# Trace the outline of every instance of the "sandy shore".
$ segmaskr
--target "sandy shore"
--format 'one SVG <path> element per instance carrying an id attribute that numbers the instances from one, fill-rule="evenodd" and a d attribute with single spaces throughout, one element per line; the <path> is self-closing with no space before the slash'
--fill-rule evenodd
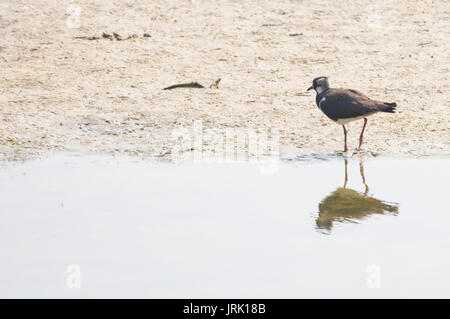
<path id="1" fill-rule="evenodd" d="M 316 107 L 314 94 L 304 92 L 315 76 L 328 75 L 332 86 L 358 89 L 373 98 L 399 104 L 398 114 L 378 114 L 369 118 L 364 149 L 367 154 L 426 156 L 450 154 L 450 94 L 448 77 L 450 73 L 450 4 L 446 1 L 303 1 L 148 1 L 66 1 L 4 1 L 0 1 L 0 158 L 4 160 L 25 159 L 57 150 L 140 154 L 146 156 L 170 156 L 174 145 L 173 130 L 193 127 L 194 121 L 201 120 L 203 130 L 213 129 L 220 132 L 230 128 L 249 129 L 258 132 L 279 132 L 280 153 L 285 157 L 338 152 L 343 148 L 342 128 L 328 120 Z M 177 83 L 195 81 L 207 86 L 218 78 L 222 79 L 219 88 L 161 90 L 167 86 Z M 349 146 L 355 150 L 361 125 L 361 121 L 350 124 Z M 214 142 L 206 141 L 201 147 L 205 149 L 214 148 Z M 114 39 L 103 38 L 102 33 L 110 34 Z"/>

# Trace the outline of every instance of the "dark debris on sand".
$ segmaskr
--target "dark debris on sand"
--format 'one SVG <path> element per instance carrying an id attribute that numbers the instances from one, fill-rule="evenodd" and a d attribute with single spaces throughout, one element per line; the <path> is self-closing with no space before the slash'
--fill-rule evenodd
<path id="1" fill-rule="evenodd" d="M 73 38 L 76 39 L 87 40 L 91 41 L 94 40 L 107 39 L 112 41 L 114 40 L 121 41 L 125 40 L 136 39 L 140 37 L 136 34 L 132 34 L 124 38 L 119 34 L 115 32 L 111 34 L 104 32 L 103 32 L 101 37 L 97 36 L 78 36 Z M 142 38 L 149 38 L 152 36 L 151 35 L 147 33 L 143 33 Z"/>
<path id="2" fill-rule="evenodd" d="M 187 83 L 184 83 L 172 85 L 168 87 L 166 87 L 162 90 L 169 90 L 177 88 L 204 88 L 206 87 L 202 85 L 197 82 L 191 82 Z M 221 80 L 221 78 L 217 79 L 218 80 L 213 81 L 209 87 L 210 88 L 218 89 L 219 88 L 219 84 Z"/>

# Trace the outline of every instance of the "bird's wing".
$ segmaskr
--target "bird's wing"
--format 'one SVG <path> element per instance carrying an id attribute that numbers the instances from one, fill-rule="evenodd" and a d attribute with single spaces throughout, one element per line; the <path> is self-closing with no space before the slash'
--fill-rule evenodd
<path id="1" fill-rule="evenodd" d="M 346 89 L 340 89 L 343 91 L 347 91 L 347 93 L 352 94 L 356 97 L 357 97 L 364 100 L 370 100 L 370 98 L 369 98 L 364 94 L 354 89 L 350 89 L 344 90 Z M 349 93 L 350 92 L 352 93 Z"/>
<path id="2" fill-rule="evenodd" d="M 333 120 L 357 117 L 373 113 L 378 111 L 378 106 L 379 102 L 370 99 L 363 94 L 355 90 L 333 89 L 329 89 L 324 94 L 325 100 L 320 105 L 320 107 L 325 114 Z"/>

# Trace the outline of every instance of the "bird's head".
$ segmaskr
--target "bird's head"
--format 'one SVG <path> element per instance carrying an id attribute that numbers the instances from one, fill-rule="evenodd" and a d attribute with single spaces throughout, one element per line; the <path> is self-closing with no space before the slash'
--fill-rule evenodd
<path id="1" fill-rule="evenodd" d="M 313 85 L 308 88 L 307 91 L 313 89 L 319 94 L 328 89 L 329 88 L 329 84 L 328 79 L 327 77 L 322 76 L 320 77 L 316 77 L 313 81 Z"/>

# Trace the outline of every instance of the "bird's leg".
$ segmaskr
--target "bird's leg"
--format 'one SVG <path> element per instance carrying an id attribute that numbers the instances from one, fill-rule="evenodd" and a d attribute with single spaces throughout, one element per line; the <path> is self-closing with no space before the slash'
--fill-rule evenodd
<path id="1" fill-rule="evenodd" d="M 365 192 L 364 194 L 366 197 L 369 191 L 369 188 L 366 182 L 365 178 L 363 162 L 361 160 L 360 165 L 360 172 L 362 179 L 363 183 L 365 186 Z"/>
<path id="2" fill-rule="evenodd" d="M 345 127 L 345 125 L 342 125 L 344 132 L 344 141 L 345 145 L 344 148 L 344 152 L 345 154 L 348 150 L 347 145 L 347 131 Z"/>
<path id="3" fill-rule="evenodd" d="M 362 130 L 360 136 L 359 140 L 359 144 L 358 151 L 360 150 L 361 146 L 363 143 L 363 135 L 366 125 L 368 121 L 367 118 L 364 118 L 364 122 Z"/>
<path id="4" fill-rule="evenodd" d="M 348 180 L 348 162 L 346 157 L 345 159 L 345 180 L 343 188 L 347 188 L 346 187 Z"/>

